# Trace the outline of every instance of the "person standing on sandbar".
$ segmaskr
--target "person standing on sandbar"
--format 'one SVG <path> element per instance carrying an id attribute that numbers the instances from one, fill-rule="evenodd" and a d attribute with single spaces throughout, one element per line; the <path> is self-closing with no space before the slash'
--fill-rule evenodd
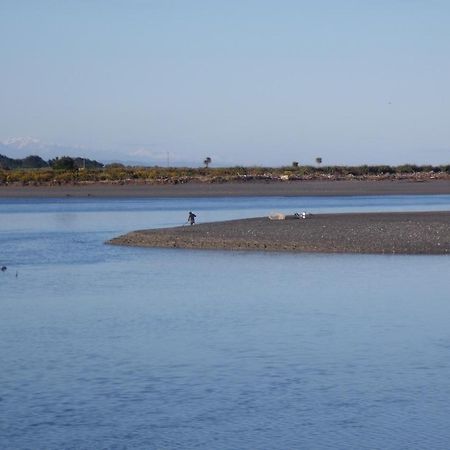
<path id="1" fill-rule="evenodd" d="M 188 217 L 188 222 L 189 222 L 191 226 L 195 224 L 195 220 L 196 216 L 192 211 L 190 211 Z"/>

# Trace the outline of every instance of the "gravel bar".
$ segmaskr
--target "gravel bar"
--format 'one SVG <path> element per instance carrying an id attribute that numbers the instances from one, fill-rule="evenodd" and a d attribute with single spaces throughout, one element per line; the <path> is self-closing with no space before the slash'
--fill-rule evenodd
<path id="1" fill-rule="evenodd" d="M 271 220 L 265 217 L 199 224 L 192 226 L 135 231 L 108 241 L 108 244 L 145 247 L 236 250 L 275 251 L 327 253 L 394 254 L 450 254 L 450 211 L 446 212 L 357 213 L 345 214 L 317 214 L 306 219 L 284 220 Z"/>

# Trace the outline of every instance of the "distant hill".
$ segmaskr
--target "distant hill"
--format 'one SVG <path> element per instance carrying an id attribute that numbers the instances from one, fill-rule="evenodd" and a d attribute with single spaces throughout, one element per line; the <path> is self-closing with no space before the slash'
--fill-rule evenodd
<path id="1" fill-rule="evenodd" d="M 88 169 L 97 168 L 103 168 L 105 165 L 95 160 L 91 160 L 87 158 L 83 158 L 79 157 L 74 158 L 66 156 L 61 157 L 57 157 L 48 161 L 49 166 L 55 169 L 61 169 L 70 170 L 84 168 Z"/>
<path id="2" fill-rule="evenodd" d="M 75 169 L 80 168 L 101 168 L 105 165 L 97 161 L 79 157 L 74 158 L 65 156 L 60 158 L 56 158 L 46 161 L 38 155 L 32 155 L 22 158 L 14 159 L 0 154 L 0 168 L 5 169 L 36 169 L 50 167 L 59 168 L 61 162 L 63 161 L 65 165 L 65 168 L 71 168 Z"/>
<path id="3" fill-rule="evenodd" d="M 40 157 L 36 155 L 31 155 L 26 157 L 22 159 L 16 159 L 10 158 L 4 155 L 0 155 L 0 168 L 7 169 L 30 168 L 41 168 L 50 166 L 47 162 Z"/>
<path id="4" fill-rule="evenodd" d="M 0 168 L 9 169 L 13 169 L 19 167 L 19 164 L 17 160 L 16 160 L 0 154 Z"/>
<path id="5" fill-rule="evenodd" d="M 97 161 L 86 158 L 77 157 L 75 158 L 74 159 L 74 166 L 77 168 L 89 168 L 87 169 L 96 168 L 103 168 L 104 164 Z"/>

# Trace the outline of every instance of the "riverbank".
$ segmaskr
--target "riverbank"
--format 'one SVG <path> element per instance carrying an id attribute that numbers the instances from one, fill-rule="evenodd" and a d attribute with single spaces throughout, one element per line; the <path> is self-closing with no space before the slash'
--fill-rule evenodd
<path id="1" fill-rule="evenodd" d="M 0 198 L 59 198 L 72 197 L 81 198 L 85 197 L 118 198 L 138 197 L 143 198 L 207 197 L 271 196 L 356 196 L 379 195 L 439 195 L 450 194 L 450 180 L 432 180 L 422 181 L 400 180 L 367 180 L 363 181 L 357 180 L 303 181 L 257 181 L 214 183 L 159 184 L 122 184 L 104 183 L 31 186 L 5 185 L 0 186 Z"/>
<path id="2" fill-rule="evenodd" d="M 406 212 L 399 213 L 318 214 L 306 219 L 279 220 L 271 220 L 267 218 L 256 218 L 210 223 L 172 228 L 135 231 L 108 241 L 109 244 L 130 246 L 197 249 L 281 251 L 296 252 L 391 254 L 450 254 L 450 212 Z"/>

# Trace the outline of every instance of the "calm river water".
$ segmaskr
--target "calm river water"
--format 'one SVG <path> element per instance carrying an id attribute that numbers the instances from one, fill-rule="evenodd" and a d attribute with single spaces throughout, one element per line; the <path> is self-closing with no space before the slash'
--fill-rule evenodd
<path id="1" fill-rule="evenodd" d="M 104 245 L 104 241 L 123 232 L 144 228 L 181 225 L 192 208 L 200 222 L 263 215 L 274 211 L 297 212 L 420 210 L 450 210 L 450 196 L 405 197 L 165 199 L 0 200 L 0 264 L 9 268 L 0 274 L 0 449 L 379 449 L 448 449 L 450 440 L 450 258 L 446 256 L 390 256 L 290 254 L 124 248 Z"/>

